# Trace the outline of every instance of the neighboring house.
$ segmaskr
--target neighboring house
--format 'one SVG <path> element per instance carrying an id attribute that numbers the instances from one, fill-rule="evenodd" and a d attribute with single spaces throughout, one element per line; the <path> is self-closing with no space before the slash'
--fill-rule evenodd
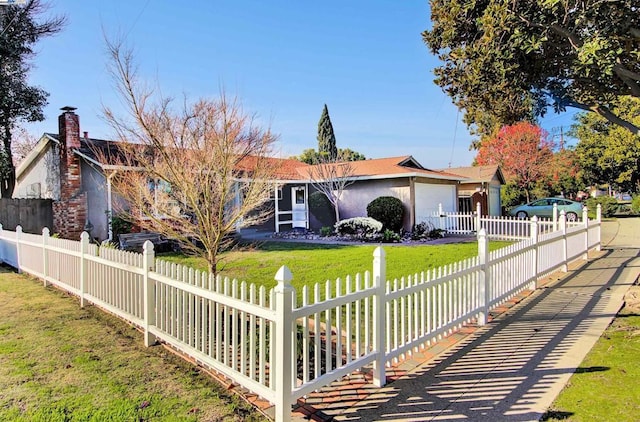
<path id="1" fill-rule="evenodd" d="M 479 201 L 481 205 L 481 213 L 485 215 L 498 216 L 502 215 L 501 196 L 501 187 L 505 184 L 505 180 L 499 165 L 490 165 L 486 166 L 479 166 L 448 168 L 442 171 L 462 176 L 466 179 L 461 181 L 458 190 L 458 209 L 462 212 L 471 212 L 476 210 L 476 205 Z"/>
<path id="2" fill-rule="evenodd" d="M 85 227 L 91 228 L 91 236 L 100 241 L 111 238 L 110 218 L 120 198 L 112 191 L 111 178 L 114 172 L 127 171 L 126 167 L 105 161 L 109 157 L 117 157 L 116 142 L 92 138 L 85 132 L 81 138 L 79 118 L 72 107 L 65 107 L 59 118 L 59 134 L 45 133 L 38 143 L 16 169 L 16 186 L 14 198 L 48 198 L 53 200 L 54 224 L 52 231 L 65 238 L 78 239 Z M 441 203 L 444 211 L 458 211 L 459 184 L 469 180 L 463 175 L 454 174 L 453 169 L 442 171 L 426 169 L 411 156 L 396 157 L 350 162 L 353 171 L 348 175 L 352 182 L 345 190 L 340 200 L 340 217 L 347 218 L 366 215 L 366 206 L 379 196 L 393 196 L 400 199 L 405 207 L 404 230 L 412 230 L 414 225 L 433 215 Z M 311 182 L 312 166 L 293 159 L 271 158 L 278 169 L 271 202 L 265 205 L 273 210 L 272 217 L 254 229 L 280 231 L 295 228 L 320 228 L 320 223 L 309 214 L 308 196 L 314 189 Z M 238 170 L 243 171 L 243 165 L 250 169 L 250 162 L 241 162 Z"/>

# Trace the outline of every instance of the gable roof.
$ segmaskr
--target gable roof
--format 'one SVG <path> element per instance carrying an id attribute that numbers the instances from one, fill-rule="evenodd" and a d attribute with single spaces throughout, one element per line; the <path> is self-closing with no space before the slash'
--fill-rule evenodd
<path id="1" fill-rule="evenodd" d="M 506 182 L 499 165 L 487 165 L 485 166 L 472 166 L 466 167 L 446 168 L 447 172 L 463 176 L 469 180 L 463 181 L 467 183 L 473 183 L 490 182 L 495 177 L 497 177 L 501 184 L 505 184 Z"/>
<path id="2" fill-rule="evenodd" d="M 411 155 L 347 162 L 351 168 L 349 178 L 356 180 L 368 180 L 407 177 L 419 177 L 455 181 L 466 181 L 470 177 L 457 171 L 464 168 L 441 170 L 434 170 L 425 168 Z M 80 137 L 80 148 L 71 150 L 77 155 L 103 170 L 125 168 L 122 164 L 122 153 L 118 146 L 118 142 L 94 138 Z M 291 158 L 284 158 L 268 157 L 273 166 L 277 167 L 276 176 L 280 182 L 309 182 L 312 178 L 314 166 Z M 61 144 L 58 134 L 45 133 L 33 151 L 21 162 L 16 170 L 16 176 L 19 177 L 38 157 L 49 143 Z M 246 157 L 238 164 L 239 170 L 250 170 L 252 166 L 251 161 L 253 157 Z M 345 163 L 330 164 L 338 167 L 336 172 L 339 176 Z M 494 171 L 488 180 L 493 177 Z"/>
<path id="3" fill-rule="evenodd" d="M 465 177 L 449 172 L 428 169 L 423 167 L 416 159 L 409 155 L 403 156 L 382 158 L 331 164 L 333 166 L 337 166 L 336 175 L 342 174 L 341 166 L 348 164 L 351 169 L 349 178 L 359 180 L 410 177 L 424 177 L 436 179 L 459 181 L 464 180 Z M 305 179 L 312 179 L 314 168 L 321 165 L 316 165 L 303 168 L 298 168 L 298 173 Z"/>

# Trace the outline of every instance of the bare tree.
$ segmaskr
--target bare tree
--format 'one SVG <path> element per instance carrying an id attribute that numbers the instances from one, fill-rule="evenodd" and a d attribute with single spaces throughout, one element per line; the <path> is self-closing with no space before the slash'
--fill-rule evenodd
<path id="1" fill-rule="evenodd" d="M 273 187 L 274 174 L 277 170 L 276 161 L 268 157 L 277 138 L 272 133 L 257 126 L 251 117 L 244 113 L 236 99 L 229 100 L 223 93 L 219 99 L 201 99 L 191 104 L 185 99 L 177 110 L 172 99 L 163 98 L 138 80 L 131 51 L 123 48 L 121 44 L 107 42 L 114 77 L 128 114 L 127 118 L 118 117 L 109 107 L 104 107 L 103 116 L 116 133 L 118 141 L 107 153 L 112 162 L 116 159 L 120 164 L 110 176 L 115 190 L 125 200 L 123 210 L 128 218 L 149 231 L 157 232 L 177 241 L 186 252 L 206 258 L 211 273 L 218 273 L 219 252 L 229 244 L 231 235 L 240 228 L 260 223 L 268 217 L 270 210 L 265 206 Z"/>
<path id="2" fill-rule="evenodd" d="M 328 159 L 323 160 L 321 158 L 315 165 L 308 167 L 309 178 L 313 187 L 325 195 L 334 208 L 336 220 L 336 222 L 340 221 L 339 206 L 339 202 L 345 189 L 354 182 L 353 176 L 355 169 L 351 162 L 347 161 L 336 161 Z"/>
<path id="3" fill-rule="evenodd" d="M 34 136 L 30 133 L 23 127 L 18 127 L 13 131 L 12 136 L 12 142 L 11 146 L 14 165 L 19 164 L 33 149 L 38 142 L 40 140 Z"/>

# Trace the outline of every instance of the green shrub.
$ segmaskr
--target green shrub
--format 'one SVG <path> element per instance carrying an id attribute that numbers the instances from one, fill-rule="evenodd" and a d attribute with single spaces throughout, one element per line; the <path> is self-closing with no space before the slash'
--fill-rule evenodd
<path id="1" fill-rule="evenodd" d="M 597 205 L 600 204 L 602 208 L 602 217 L 610 217 L 614 215 L 618 209 L 618 204 L 616 199 L 612 197 L 608 196 L 602 196 L 595 198 L 590 198 L 585 201 L 585 203 L 589 211 L 589 215 L 591 218 L 595 218 Z"/>
<path id="2" fill-rule="evenodd" d="M 320 235 L 324 237 L 329 236 L 333 233 L 333 228 L 328 226 L 325 226 L 320 229 Z"/>
<path id="3" fill-rule="evenodd" d="M 433 225 L 427 222 L 421 222 L 415 226 L 413 231 L 411 234 L 411 240 L 425 240 L 443 238 L 446 231 L 441 229 L 436 229 Z"/>
<path id="4" fill-rule="evenodd" d="M 387 229 L 398 233 L 402 227 L 404 215 L 404 207 L 401 200 L 397 198 L 389 196 L 383 196 L 375 199 L 367 205 L 367 213 L 368 217 L 375 219 L 383 224 L 383 229 Z"/>
<path id="5" fill-rule="evenodd" d="M 123 213 L 120 213 L 112 215 L 111 220 L 111 227 L 114 238 L 118 236 L 116 235 L 130 233 L 134 225 L 127 219 L 127 215 Z"/>
<path id="6" fill-rule="evenodd" d="M 335 230 L 340 236 L 349 235 L 364 239 L 372 239 L 377 234 L 381 232 L 383 227 L 382 223 L 370 217 L 356 217 L 354 218 L 342 220 L 335 224 Z"/>
<path id="7" fill-rule="evenodd" d="M 382 241 L 385 242 L 399 242 L 401 238 L 400 234 L 397 233 L 391 230 L 387 229 L 382 235 Z"/>
<path id="8" fill-rule="evenodd" d="M 326 226 L 334 224 L 333 206 L 329 200 L 324 193 L 317 191 L 310 193 L 308 201 L 309 201 L 309 208 L 310 212 L 314 215 L 321 224 Z"/>
<path id="9" fill-rule="evenodd" d="M 631 205 L 631 209 L 634 214 L 640 214 L 640 195 L 638 195 L 633 197 Z"/>
<path id="10" fill-rule="evenodd" d="M 428 235 L 429 233 L 433 228 L 433 227 L 430 223 L 424 222 L 423 222 L 416 224 L 413 231 L 411 234 L 411 239 L 414 240 L 424 240 L 428 239 Z"/>

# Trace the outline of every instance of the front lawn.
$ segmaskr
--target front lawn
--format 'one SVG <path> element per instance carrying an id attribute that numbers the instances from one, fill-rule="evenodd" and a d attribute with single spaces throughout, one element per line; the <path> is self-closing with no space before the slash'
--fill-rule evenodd
<path id="1" fill-rule="evenodd" d="M 0 268 L 0 421 L 39 421 L 43 422 L 106 421 L 256 421 L 265 419 L 242 400 L 232 395 L 197 368 L 170 353 L 160 346 L 144 348 L 142 334 L 123 322 L 92 306 L 81 309 L 77 299 L 52 288 L 44 288 L 41 282 Z"/>
<path id="2" fill-rule="evenodd" d="M 278 242 L 267 242 L 258 246 L 241 248 L 222 254 L 222 262 L 219 267 L 221 276 L 271 288 L 275 285 L 274 276 L 281 265 L 286 265 L 293 274 L 293 284 L 299 292 L 303 285 L 311 286 L 318 282 L 333 281 L 337 278 L 344 279 L 348 274 L 352 277 L 367 270 L 372 271 L 373 253 L 377 245 L 357 245 L 351 246 Z M 477 242 L 450 244 L 406 246 L 384 246 L 387 262 L 387 279 L 394 279 L 460 261 L 477 255 Z M 176 254 L 163 254 L 159 258 L 203 270 L 207 268 L 205 260 Z M 493 250 L 506 246 L 511 242 L 490 242 L 489 249 Z"/>

